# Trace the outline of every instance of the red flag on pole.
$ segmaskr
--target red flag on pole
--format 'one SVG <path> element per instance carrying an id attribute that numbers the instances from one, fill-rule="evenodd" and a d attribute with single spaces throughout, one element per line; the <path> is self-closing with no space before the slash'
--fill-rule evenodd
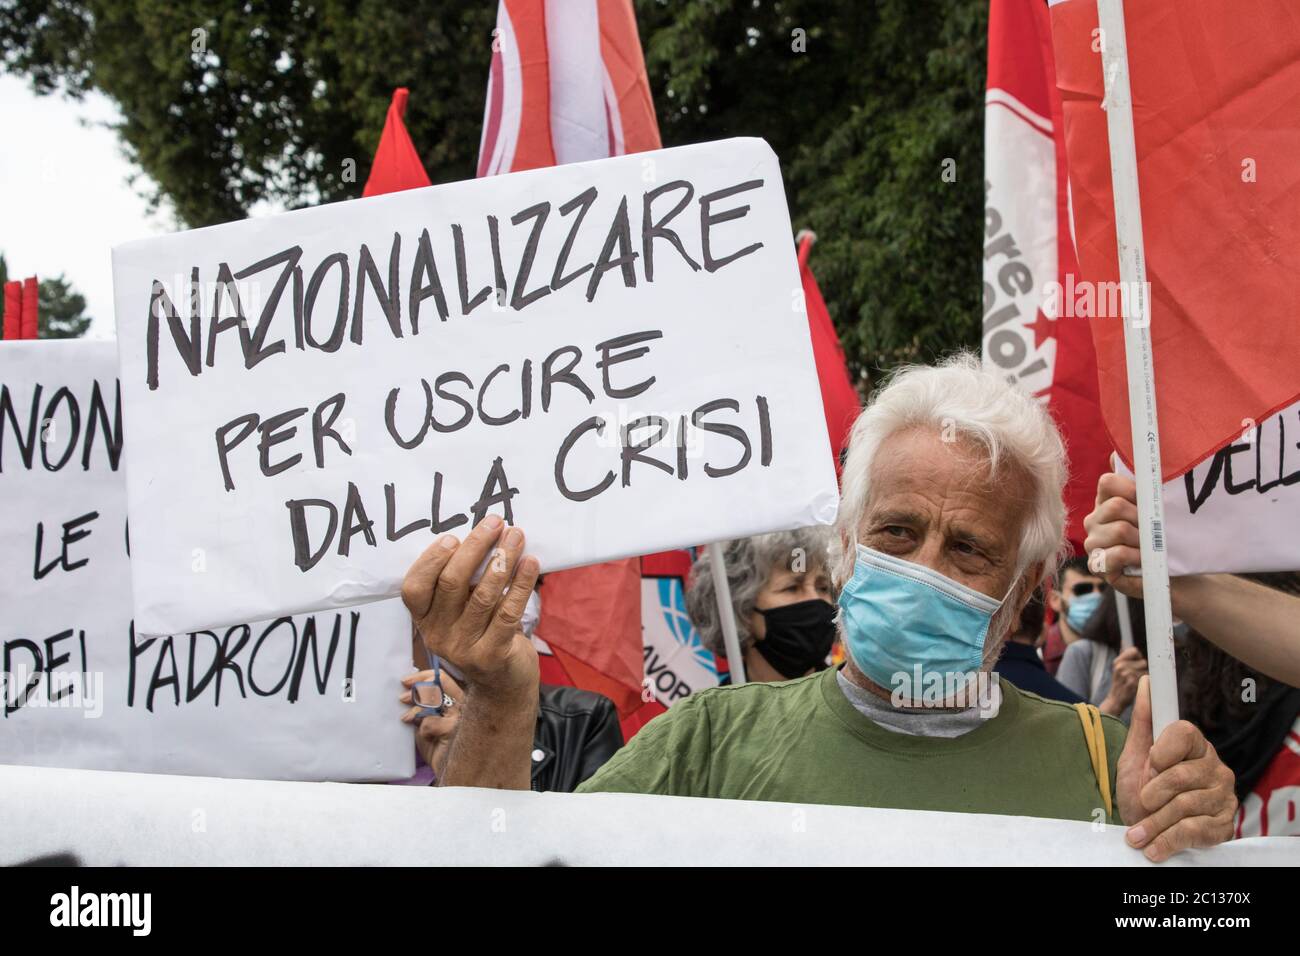
<path id="1" fill-rule="evenodd" d="M 29 277 L 23 281 L 22 294 L 21 321 L 21 339 L 37 339 L 39 335 L 39 284 L 36 277 Z"/>
<path id="2" fill-rule="evenodd" d="M 1125 21 L 1149 292 L 1141 289 L 1152 341 L 1163 480 L 1170 481 L 1300 396 L 1300 322 L 1296 322 L 1296 276 L 1300 274 L 1300 178 L 1295 171 L 1300 139 L 1300 14 L 1291 0 L 1259 0 L 1244 7 L 1233 0 L 1150 0 L 1127 4 Z M 1097 351 L 1101 404 L 1108 432 L 1127 465 L 1133 465 L 1115 225 L 1098 14 L 1096 0 L 1055 0 L 1051 10 L 1058 85 L 1064 106 L 1074 227 L 1082 280 L 1063 304 L 1094 312 L 1090 322 Z"/>
<path id="3" fill-rule="evenodd" d="M 404 123 L 404 116 L 409 95 L 408 88 L 398 88 L 394 92 L 369 176 L 362 194 L 366 197 L 432 185 Z"/>
<path id="4" fill-rule="evenodd" d="M 814 354 L 832 452 L 838 472 L 849 431 L 861 408 L 860 398 L 848 372 L 845 356 L 827 308 L 809 264 L 809 258 L 815 238 L 813 233 L 806 231 L 799 238 L 798 259 Z"/>
<path id="5" fill-rule="evenodd" d="M 1044 4 L 1021 0 L 993 0 L 990 5 L 985 133 L 986 211 L 984 245 L 984 365 L 1046 401 L 1067 445 L 1070 469 L 1065 495 L 1068 514 L 1067 537 L 1077 553 L 1083 550 L 1082 520 L 1093 508 L 1098 477 L 1107 470 L 1111 444 L 1104 427 L 1097 389 L 1096 358 L 1088 320 L 1058 308 L 1053 289 L 1069 287 L 1077 267 L 1069 220 L 1067 168 L 1060 98 L 1056 88 L 1049 14 Z"/>
<path id="6" fill-rule="evenodd" d="M 485 176 L 659 148 L 660 140 L 631 0 L 500 0 L 488 83 L 478 173 Z M 640 560 L 635 558 L 546 575 L 540 591 L 542 609 L 537 634 L 554 653 L 554 661 L 543 661 L 543 677 L 555 682 L 562 672 L 572 684 L 606 694 L 617 704 L 627 736 L 641 723 L 632 714 L 642 706 L 643 654 L 642 646 Z"/>
<path id="7" fill-rule="evenodd" d="M 6 281 L 4 288 L 3 337 L 7 341 L 22 339 L 22 297 L 23 285 L 21 281 Z"/>

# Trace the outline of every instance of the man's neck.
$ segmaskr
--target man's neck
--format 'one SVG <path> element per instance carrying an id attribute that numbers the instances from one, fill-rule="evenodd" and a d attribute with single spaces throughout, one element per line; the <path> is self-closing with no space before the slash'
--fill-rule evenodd
<path id="1" fill-rule="evenodd" d="M 893 693 L 873 681 L 862 672 L 850 657 L 848 657 L 842 672 L 851 683 L 894 707 Z M 949 706 L 938 706 L 927 704 L 917 704 L 914 708 L 908 703 L 903 703 L 898 709 L 919 710 L 941 714 L 955 713 L 969 709 L 972 705 L 968 703 L 956 704 Z"/>
<path id="2" fill-rule="evenodd" d="M 867 691 L 873 695 L 887 701 L 891 700 L 891 692 L 872 681 L 857 667 L 850 656 L 846 661 L 843 672 L 848 680 L 855 685 Z"/>

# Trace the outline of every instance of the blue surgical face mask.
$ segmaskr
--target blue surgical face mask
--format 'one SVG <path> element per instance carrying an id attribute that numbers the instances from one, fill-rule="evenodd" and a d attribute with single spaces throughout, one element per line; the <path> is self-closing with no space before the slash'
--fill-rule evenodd
<path id="1" fill-rule="evenodd" d="M 931 569 L 858 545 L 853 577 L 841 591 L 839 601 L 847 650 L 865 675 L 882 688 L 893 689 L 903 674 L 908 682 L 916 681 L 918 668 L 923 675 L 967 675 L 981 669 L 990 621 L 1003 602 L 982 594 Z M 919 696 L 921 688 L 915 688 L 911 697 Z"/>
<path id="2" fill-rule="evenodd" d="M 1100 591 L 1094 590 L 1071 600 L 1067 609 L 1066 620 L 1071 630 L 1077 635 L 1081 634 L 1084 628 L 1101 603 L 1102 595 Z"/>

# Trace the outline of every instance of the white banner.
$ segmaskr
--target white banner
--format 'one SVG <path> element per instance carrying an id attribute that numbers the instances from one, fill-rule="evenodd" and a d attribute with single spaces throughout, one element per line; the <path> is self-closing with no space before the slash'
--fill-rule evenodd
<path id="1" fill-rule="evenodd" d="M 854 866 L 1156 866 L 1124 842 L 1125 827 L 1027 817 L 619 794 L 571 794 L 492 790 L 224 780 L 0 767 L 0 789 L 7 797 L 0 818 L 0 866 L 52 858 L 92 866 L 374 866 L 452 867 L 489 865 Z M 1162 866 L 1300 866 L 1300 839 L 1252 838 L 1178 854 Z M 393 901 L 406 919 L 410 901 Z"/>
<path id="2" fill-rule="evenodd" d="M 1041 335 L 1046 319 L 1039 314 L 1058 275 L 1056 162 L 1051 120 L 1022 103 L 1008 90 L 994 88 L 986 93 L 985 130 L 985 230 L 984 234 L 982 359 L 984 368 L 1018 385 L 1031 394 L 1046 394 L 1053 380 L 1058 339 Z M 1041 82 L 1037 73 L 1023 79 L 1025 83 Z"/>
<path id="3" fill-rule="evenodd" d="M 463 534 L 489 511 L 523 527 L 544 571 L 833 520 L 838 497 L 824 420 L 780 171 L 775 155 L 761 139 L 736 139 L 408 191 L 136 242 L 114 249 L 114 280 L 126 419 L 130 428 L 128 495 L 136 560 L 135 611 L 145 634 L 352 604 L 394 595 L 409 564 L 439 533 Z M 197 547 L 209 555 L 207 574 L 193 575 L 190 555 Z"/>
<path id="4" fill-rule="evenodd" d="M 1171 574 L 1300 570 L 1300 403 L 1296 403 L 1258 424 L 1247 420 L 1239 437 L 1177 480 L 1164 484 L 1165 533 Z M 1132 473 L 1119 462 L 1118 471 L 1131 477 Z"/>
<path id="5" fill-rule="evenodd" d="M 410 622 L 400 601 L 165 637 L 148 637 L 132 628 L 125 489 L 122 477 L 123 426 L 117 386 L 117 348 L 112 341 L 0 343 L 0 652 L 2 656 L 3 716 L 0 720 L 0 763 L 281 779 L 390 780 L 414 773 L 411 730 L 399 722 L 398 678 L 410 670 Z M 197 546 L 191 553 L 191 579 L 203 580 L 210 556 Z"/>

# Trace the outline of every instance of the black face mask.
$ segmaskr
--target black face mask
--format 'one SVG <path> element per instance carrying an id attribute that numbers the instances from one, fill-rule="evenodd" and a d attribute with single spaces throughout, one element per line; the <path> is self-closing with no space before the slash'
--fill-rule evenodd
<path id="1" fill-rule="evenodd" d="M 819 598 L 761 611 L 766 623 L 765 637 L 755 643 L 756 650 L 781 675 L 790 679 L 803 676 L 811 669 L 823 670 L 836 635 L 835 620 L 838 608 L 834 605 Z"/>

